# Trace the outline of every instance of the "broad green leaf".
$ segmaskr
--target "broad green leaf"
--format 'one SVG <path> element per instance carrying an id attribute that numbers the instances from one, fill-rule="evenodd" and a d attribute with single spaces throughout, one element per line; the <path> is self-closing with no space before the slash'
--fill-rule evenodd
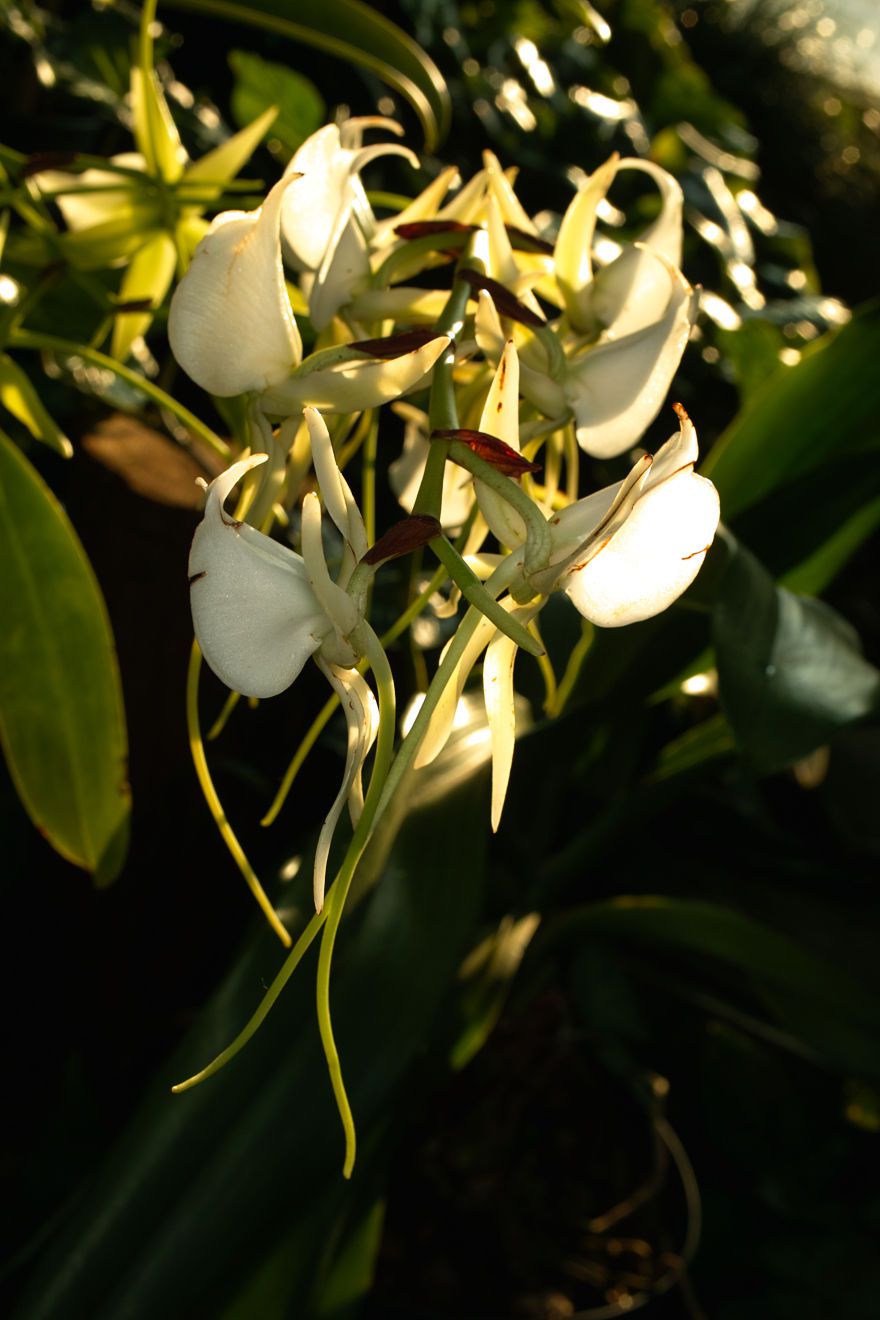
<path id="1" fill-rule="evenodd" d="M 233 0 L 169 0 L 172 6 L 250 24 L 327 51 L 346 63 L 359 64 L 371 70 L 409 102 L 420 119 L 427 150 L 432 151 L 448 130 L 450 111 L 449 93 L 440 71 L 424 50 L 396 25 L 359 0 L 300 0 L 292 7 L 287 0 L 259 0 L 247 4 Z M 342 86 L 339 92 L 340 99 L 346 95 Z"/>
<path id="2" fill-rule="evenodd" d="M 266 113 L 267 106 L 277 108 L 277 118 L 274 123 L 273 134 L 292 155 L 302 142 L 323 124 L 327 108 L 319 91 L 309 79 L 284 65 L 267 61 L 257 55 L 235 49 L 229 56 L 229 63 L 235 77 L 231 100 L 232 113 L 237 123 L 244 126 Z"/>
<path id="3" fill-rule="evenodd" d="M 124 304 L 149 299 L 152 305 L 149 311 L 128 312 L 118 311 L 114 323 L 111 348 L 112 356 L 123 362 L 127 359 L 133 342 L 147 331 L 172 282 L 177 259 L 177 253 L 173 238 L 165 232 L 160 232 L 147 242 L 135 255 L 124 273 L 119 292 L 119 301 Z"/>
<path id="4" fill-rule="evenodd" d="M 207 153 L 187 168 L 184 175 L 184 183 L 189 184 L 195 182 L 202 184 L 201 190 L 207 203 L 221 194 L 224 185 L 236 176 L 250 157 L 276 119 L 279 107 L 271 102 L 272 98 L 264 98 L 263 105 L 269 101 L 269 108 L 246 119 L 241 130 Z M 217 188 L 210 188 L 206 184 L 217 182 Z"/>
<path id="5" fill-rule="evenodd" d="M 262 930 L 232 969 L 175 1059 L 163 1068 L 152 1095 L 78 1200 L 72 1202 L 35 1265 L 17 1314 L 22 1320 L 81 1315 L 93 1320 L 152 1320 L 161 1315 L 223 1315 L 226 1306 L 286 1235 L 316 1256 L 312 1221 L 323 1220 L 325 1194 L 345 1214 L 370 1172 L 368 1155 L 393 1121 L 408 1068 L 421 1056 L 469 945 L 482 901 L 488 793 L 465 769 L 452 791 L 435 781 L 443 800 L 415 808 L 409 793 L 435 782 L 434 766 L 411 775 L 380 823 L 380 835 L 411 809 L 395 843 L 379 841 L 376 882 L 343 923 L 331 989 L 335 1033 L 364 1156 L 349 1184 L 340 1177 L 343 1143 L 315 1024 L 313 958 L 305 959 L 247 1049 L 210 1082 L 176 1098 L 166 1088 L 209 1058 L 234 1035 L 260 1000 L 262 987 L 279 965 L 275 936 Z M 308 865 L 285 893 L 287 910 L 307 914 L 310 905 Z M 305 1296 L 287 1305 L 286 1315 L 313 1315 Z M 303 1265 L 296 1252 L 287 1267 L 292 1275 Z M 321 1262 L 312 1259 L 312 1282 Z M 273 1315 L 265 1292 L 260 1303 Z"/>
<path id="6" fill-rule="evenodd" d="M 0 737 L 15 785 L 34 824 L 62 856 L 93 873 L 98 884 L 111 883 L 123 862 L 127 843 L 130 803 L 126 764 L 127 744 L 121 691 L 112 635 L 102 596 L 80 542 L 60 505 L 18 449 L 0 433 L 0 615 Z"/>
<path id="7" fill-rule="evenodd" d="M 701 469 L 719 488 L 723 515 L 728 522 L 784 484 L 815 471 L 827 463 L 850 456 L 855 474 L 861 462 L 872 462 L 868 455 L 880 446 L 880 378 L 875 367 L 880 356 L 880 304 L 870 304 L 841 329 L 827 334 L 804 352 L 802 362 L 782 373 L 776 373 L 750 395 L 748 402 L 711 451 Z"/>
<path id="8" fill-rule="evenodd" d="M 23 424 L 34 438 L 41 441 L 65 458 L 69 458 L 73 452 L 71 442 L 62 432 L 45 408 L 35 388 L 26 373 L 7 354 L 0 354 L 0 403 Z"/>
<path id="9" fill-rule="evenodd" d="M 856 1055 L 860 1061 L 872 1060 L 877 1071 L 876 1033 L 880 1028 L 880 1010 L 876 998 L 844 970 L 796 944 L 790 938 L 736 910 L 696 900 L 650 896 L 628 897 L 587 905 L 564 917 L 556 932 L 580 939 L 586 934 L 632 942 L 667 955 L 671 951 L 713 960 L 753 979 L 771 1003 L 778 1001 L 785 1017 L 796 1014 L 805 1036 L 822 1049 L 831 1062 L 847 1066 L 830 1037 L 829 1023 L 836 1022 L 838 1031 L 845 1038 L 847 1054 Z M 812 1034 L 809 1020 L 817 1015 L 818 1031 Z"/>
<path id="10" fill-rule="evenodd" d="M 767 772 L 782 768 L 823 744 L 839 729 L 880 709 L 880 672 L 863 658 L 855 632 L 840 615 L 818 600 L 798 596 L 775 584 L 763 567 L 743 546 L 735 543 L 713 607 L 713 640 L 717 661 L 721 704 L 742 751 L 757 770 Z"/>

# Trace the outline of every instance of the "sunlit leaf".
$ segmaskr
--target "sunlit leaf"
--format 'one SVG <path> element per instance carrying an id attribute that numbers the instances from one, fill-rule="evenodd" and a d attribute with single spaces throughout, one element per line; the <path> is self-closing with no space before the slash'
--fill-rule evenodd
<path id="1" fill-rule="evenodd" d="M 35 388 L 26 373 L 7 354 L 0 354 L 0 403 L 25 426 L 34 438 L 41 441 L 64 457 L 70 457 L 73 451 L 70 441 L 62 432 L 45 408 Z"/>
<path id="2" fill-rule="evenodd" d="M 127 745 L 121 691 L 112 636 L 101 593 L 79 541 L 62 508 L 16 446 L 0 434 L 0 603 L 0 736 L 15 785 L 34 824 L 64 857 L 94 873 L 97 883 L 110 883 L 121 867 L 127 842 L 130 796 L 126 775 Z"/>
<path id="3" fill-rule="evenodd" d="M 237 124 L 246 125 L 266 114 L 268 107 L 275 107 L 277 111 L 272 133 L 292 155 L 302 142 L 323 124 L 326 113 L 325 101 L 314 84 L 302 74 L 284 65 L 264 60 L 256 54 L 236 50 L 229 53 L 229 62 L 235 78 L 231 99 L 232 112 Z"/>

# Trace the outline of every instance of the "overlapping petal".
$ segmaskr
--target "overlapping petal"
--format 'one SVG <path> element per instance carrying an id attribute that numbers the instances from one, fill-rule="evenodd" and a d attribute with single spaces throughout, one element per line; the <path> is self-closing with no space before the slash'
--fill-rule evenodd
<path id="1" fill-rule="evenodd" d="M 216 218 L 194 254 L 193 261 L 172 298 L 168 326 L 169 340 L 176 359 L 193 380 L 211 393 L 223 397 L 263 390 L 282 381 L 300 361 L 302 350 L 299 332 L 291 309 L 283 274 L 279 237 L 280 210 L 286 190 L 294 181 L 290 177 L 281 180 L 269 193 L 263 206 L 254 212 L 225 212 Z"/>

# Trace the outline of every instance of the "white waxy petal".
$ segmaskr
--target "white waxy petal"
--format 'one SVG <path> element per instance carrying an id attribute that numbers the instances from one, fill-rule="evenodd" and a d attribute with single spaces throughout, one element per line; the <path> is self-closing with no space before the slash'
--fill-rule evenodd
<path id="1" fill-rule="evenodd" d="M 366 242 L 356 221 L 350 213 L 343 212 L 327 248 L 323 262 L 310 288 L 308 298 L 310 319 L 318 332 L 326 328 L 340 309 L 350 302 L 355 293 L 364 289 L 369 282 L 370 264 Z"/>
<path id="2" fill-rule="evenodd" d="M 504 223 L 536 236 L 537 230 L 533 222 L 518 200 L 511 182 L 507 175 L 502 169 L 496 156 L 490 151 L 484 151 L 483 158 L 490 189 L 500 208 Z"/>
<path id="3" fill-rule="evenodd" d="M 398 398 L 418 386 L 449 345 L 449 338 L 444 335 L 433 339 L 416 350 L 392 359 L 359 358 L 335 363 L 330 366 L 291 375 L 285 382 L 267 391 L 261 402 L 263 409 L 271 415 L 284 417 L 310 404 L 324 413 L 347 413 L 377 407 Z"/>
<path id="4" fill-rule="evenodd" d="M 520 452 L 519 433 L 519 360 L 514 342 L 510 339 L 506 344 L 492 382 L 480 419 L 479 430 L 496 437 L 516 451 Z M 522 544 L 526 537 L 526 529 L 522 517 L 503 497 L 480 480 L 475 480 L 474 485 L 480 510 L 489 528 L 501 543 L 512 548 Z"/>
<path id="5" fill-rule="evenodd" d="M 310 136 L 299 148 L 285 171 L 285 178 L 301 173 L 302 179 L 298 188 L 286 195 L 282 210 L 281 231 L 286 253 L 292 264 L 303 270 L 317 270 L 322 263 L 330 236 L 333 232 L 341 212 L 351 207 L 350 170 L 353 152 L 342 147 L 338 125 L 328 124 Z"/>
<path id="6" fill-rule="evenodd" d="M 563 385 L 566 398 L 575 416 L 578 444 L 590 455 L 604 458 L 616 456 L 634 445 L 657 414 L 665 398 L 687 343 L 695 309 L 695 301 L 690 287 L 679 272 L 669 267 L 671 293 L 666 312 L 654 325 L 618 339 L 607 339 L 569 363 Z"/>
<path id="7" fill-rule="evenodd" d="M 302 551 L 309 582 L 316 598 L 340 635 L 344 638 L 357 626 L 360 617 L 354 599 L 331 579 L 324 554 L 320 502 L 315 492 L 308 492 L 304 498 L 302 508 Z"/>
<path id="8" fill-rule="evenodd" d="M 669 301 L 671 288 L 668 267 L 650 248 L 640 243 L 627 246 L 617 258 L 597 272 L 589 291 L 590 310 L 599 326 L 612 329 L 616 338 L 635 332 L 652 324 L 662 318 Z"/>
<path id="9" fill-rule="evenodd" d="M 368 545 L 364 523 L 350 488 L 338 466 L 330 435 L 321 415 L 316 409 L 307 407 L 304 412 L 311 442 L 312 456 L 321 494 L 328 512 L 335 525 L 350 546 L 356 560 L 360 560 L 367 551 Z"/>
<path id="10" fill-rule="evenodd" d="M 209 486 L 204 519 L 196 530 L 189 559 L 192 613 L 196 636 L 207 664 L 227 686 L 243 695 L 264 698 L 277 695 L 292 683 L 332 626 L 314 596 L 301 557 L 245 523 L 238 523 L 223 512 L 223 501 L 245 473 L 265 460 L 265 455 L 255 455 L 234 465 Z"/>
<path id="11" fill-rule="evenodd" d="M 573 567 L 564 588 L 580 614 L 601 627 L 617 627 L 654 616 L 672 604 L 696 577 L 715 534 L 719 518 L 719 498 L 712 483 L 686 469 L 645 491 L 622 525 L 583 568 Z"/>
<path id="12" fill-rule="evenodd" d="M 447 192 L 454 186 L 459 177 L 458 168 L 451 166 L 445 169 L 406 207 L 400 212 L 377 223 L 374 242 L 374 246 L 383 248 L 398 240 L 396 229 L 399 225 L 435 219 Z"/>
<path id="13" fill-rule="evenodd" d="M 588 289 L 592 276 L 592 249 L 597 217 L 597 208 L 610 187 L 617 169 L 617 157 L 613 156 L 592 174 L 570 203 L 562 219 L 554 250 L 556 275 L 568 318 L 573 328 L 586 332 L 592 332 L 592 321 L 588 297 Z"/>
<path id="14" fill-rule="evenodd" d="M 520 355 L 520 390 L 523 396 L 548 417 L 559 417 L 566 413 L 568 406 L 562 386 L 545 373 L 527 366 Z M 488 360 L 494 363 L 499 361 L 507 341 L 494 303 L 488 291 L 481 290 L 478 296 L 477 309 L 475 317 L 475 338 L 480 349 Z"/>
<path id="15" fill-rule="evenodd" d="M 661 194 L 661 214 L 641 235 L 639 241 L 676 266 L 681 266 L 683 239 L 683 195 L 681 187 L 674 177 L 654 162 L 636 158 L 624 158 L 618 162 L 618 170 L 637 170 L 649 175 L 656 184 Z"/>
<path id="16" fill-rule="evenodd" d="M 419 768 L 430 764 L 443 749 L 453 729 L 457 707 L 471 670 L 482 652 L 491 640 L 496 630 L 495 625 L 483 615 L 477 624 L 476 628 L 456 666 L 452 676 L 444 688 L 432 713 L 414 760 L 414 767 Z M 440 656 L 445 655 L 449 643 Z"/>
<path id="17" fill-rule="evenodd" d="M 289 177 L 277 183 L 258 212 L 226 212 L 217 217 L 194 254 L 192 264 L 172 297 L 168 326 L 169 340 L 173 353 L 187 374 L 207 391 L 221 397 L 262 390 L 283 380 L 301 358 L 301 340 L 291 309 L 283 275 L 279 238 L 279 213 L 285 190 L 292 181 Z"/>
<path id="18" fill-rule="evenodd" d="M 674 404 L 673 408 L 679 418 L 680 428 L 654 455 L 653 463 L 645 483 L 646 489 L 659 484 L 683 469 L 695 467 L 699 456 L 697 436 L 695 428 L 685 409 L 679 404 Z"/>
<path id="19" fill-rule="evenodd" d="M 313 889 L 316 911 L 320 912 L 324 902 L 328 859 L 336 827 L 346 801 L 355 796 L 361 805 L 360 778 L 364 763 L 378 731 L 378 707 L 369 686 L 358 672 L 327 664 L 319 659 L 319 665 L 338 695 L 346 719 L 348 732 L 345 768 L 340 789 L 322 826 L 316 848 L 313 877 Z M 356 817 L 360 814 L 356 805 L 352 814 Z"/>
<path id="20" fill-rule="evenodd" d="M 511 772 L 516 732 L 516 720 L 513 672 L 517 649 L 516 643 L 499 632 L 487 648 L 483 670 L 483 684 L 486 713 L 491 735 L 492 765 L 491 826 L 494 833 L 498 830 Z"/>
<path id="21" fill-rule="evenodd" d="M 451 201 L 446 204 L 438 214 L 438 218 L 455 220 L 462 223 L 473 223 L 483 217 L 487 185 L 486 170 L 481 170 L 465 184 Z"/>

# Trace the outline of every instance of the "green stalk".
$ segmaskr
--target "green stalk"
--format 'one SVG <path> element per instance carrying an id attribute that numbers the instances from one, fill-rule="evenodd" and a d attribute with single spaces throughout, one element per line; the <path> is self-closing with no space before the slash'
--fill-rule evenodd
<path id="1" fill-rule="evenodd" d="M 552 542 L 549 524 L 541 511 L 515 481 L 499 472 L 460 441 L 451 441 L 449 452 L 453 461 L 466 469 L 510 504 L 519 514 L 525 523 L 527 535 L 525 551 L 524 568 L 526 576 L 547 566 L 552 548 Z"/>

